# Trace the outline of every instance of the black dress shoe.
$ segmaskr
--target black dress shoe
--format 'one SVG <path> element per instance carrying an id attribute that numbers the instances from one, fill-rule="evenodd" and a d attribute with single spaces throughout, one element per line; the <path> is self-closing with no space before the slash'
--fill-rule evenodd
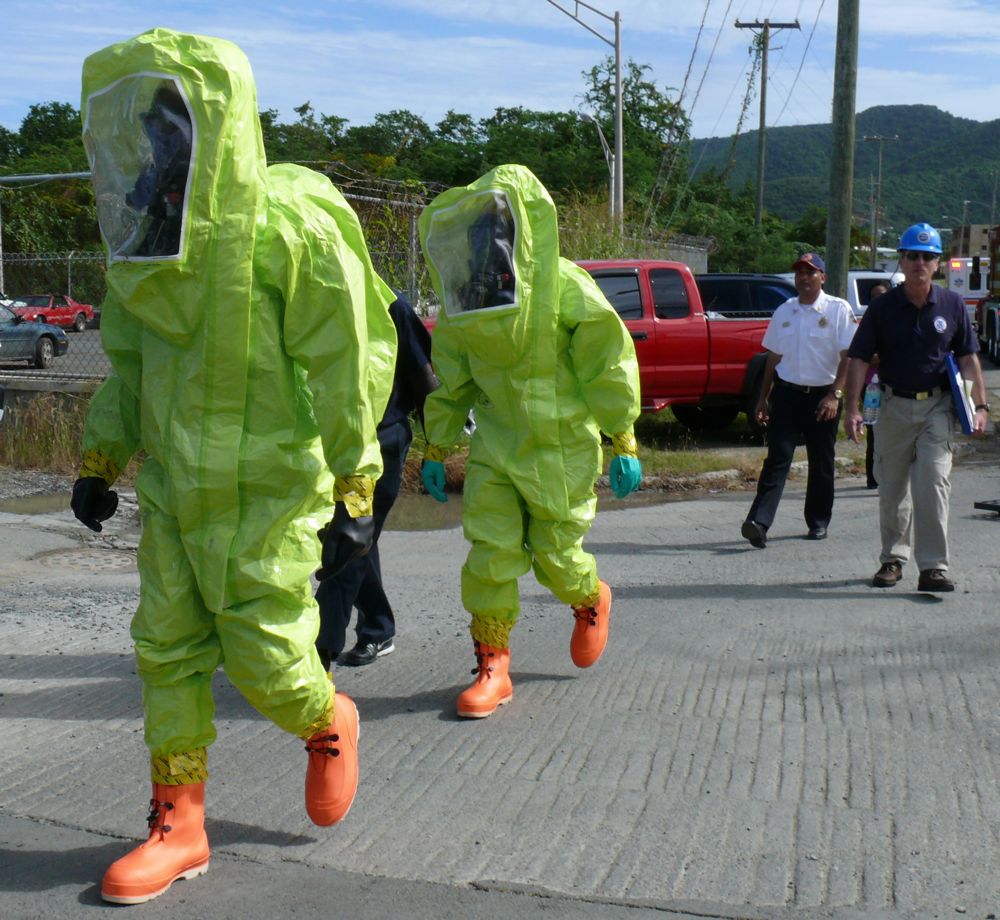
<path id="1" fill-rule="evenodd" d="M 747 520 L 742 523 L 741 535 L 749 541 L 755 548 L 765 548 L 766 544 L 766 530 L 763 526 L 756 522 L 751 520 Z"/>
<path id="2" fill-rule="evenodd" d="M 392 637 L 380 643 L 373 642 L 365 643 L 360 642 L 343 656 L 342 663 L 351 666 L 359 666 L 371 664 L 378 658 L 390 654 L 395 650 Z"/>
<path id="3" fill-rule="evenodd" d="M 827 538 L 827 527 L 819 527 L 815 527 L 809 528 L 806 538 L 812 540 L 822 540 Z"/>

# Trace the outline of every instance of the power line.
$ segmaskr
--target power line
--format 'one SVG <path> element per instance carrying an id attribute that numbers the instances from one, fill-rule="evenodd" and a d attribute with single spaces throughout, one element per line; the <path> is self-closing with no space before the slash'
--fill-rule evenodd
<path id="1" fill-rule="evenodd" d="M 649 201 L 643 223 L 643 228 L 648 229 L 652 223 L 653 217 L 662 200 L 665 189 L 669 186 L 679 155 L 679 145 L 676 137 L 671 136 L 668 141 L 673 140 L 672 148 L 665 147 L 662 153 L 657 173 L 650 194 Z M 707 0 L 678 101 L 678 107 L 682 106 L 684 95 L 711 4 L 711 0 Z M 691 105 L 686 111 L 690 121 L 708 70 L 713 58 L 721 33 L 721 28 L 717 33 Z M 669 150 L 671 157 L 667 169 L 666 178 L 661 181 Z M 726 12 L 723 17 L 724 22 L 733 1 L 729 0 Z"/>
<path id="2" fill-rule="evenodd" d="M 775 123 L 780 120 L 786 109 L 796 86 L 804 65 L 805 58 L 809 51 L 813 37 L 815 33 L 821 13 L 825 5 L 825 0 L 821 0 L 813 25 L 808 37 L 804 51 L 791 88 L 788 93 L 781 111 L 775 120 Z"/>

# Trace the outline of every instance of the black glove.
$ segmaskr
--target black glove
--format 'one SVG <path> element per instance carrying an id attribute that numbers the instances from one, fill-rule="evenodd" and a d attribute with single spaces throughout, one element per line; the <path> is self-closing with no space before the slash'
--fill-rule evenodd
<path id="1" fill-rule="evenodd" d="M 322 565 L 315 575 L 320 581 L 337 575 L 348 563 L 367 554 L 371 547 L 374 536 L 374 518 L 370 515 L 351 518 L 344 504 L 337 502 L 333 519 L 317 533 L 322 541 Z"/>
<path id="2" fill-rule="evenodd" d="M 110 518 L 116 511 L 118 504 L 118 493 L 110 490 L 104 479 L 99 477 L 85 477 L 77 480 L 74 484 L 71 501 L 71 507 L 77 519 L 96 532 L 102 532 L 102 522 Z"/>

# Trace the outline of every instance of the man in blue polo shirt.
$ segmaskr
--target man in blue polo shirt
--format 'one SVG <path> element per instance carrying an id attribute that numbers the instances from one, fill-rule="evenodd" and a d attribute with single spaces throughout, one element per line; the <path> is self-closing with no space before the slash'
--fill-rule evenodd
<path id="1" fill-rule="evenodd" d="M 849 362 L 844 428 L 848 437 L 857 443 L 864 425 L 858 406 L 866 371 L 874 354 L 879 354 L 882 403 L 875 431 L 875 472 L 879 485 L 881 567 L 871 580 L 874 587 L 891 588 L 902 578 L 902 568 L 912 550 L 919 569 L 918 591 L 953 592 L 955 585 L 950 577 L 947 535 L 954 414 L 945 356 L 953 351 L 965 381 L 971 381 L 975 406 L 974 435 L 983 434 L 988 416 L 985 383 L 977 356 L 978 346 L 961 296 L 932 283 L 942 250 L 939 232 L 926 223 L 918 223 L 903 231 L 898 249 L 905 282 L 870 303 L 848 352 Z"/>

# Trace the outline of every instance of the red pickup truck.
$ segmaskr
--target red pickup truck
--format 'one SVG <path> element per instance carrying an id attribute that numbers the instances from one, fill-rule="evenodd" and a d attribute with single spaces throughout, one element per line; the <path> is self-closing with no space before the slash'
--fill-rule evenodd
<path id="1" fill-rule="evenodd" d="M 11 306 L 12 311 L 28 320 L 49 323 L 47 324 L 70 328 L 78 332 L 83 332 L 94 318 L 94 311 L 92 305 L 80 303 L 67 296 L 48 294 L 24 295 L 15 298 Z"/>
<path id="2" fill-rule="evenodd" d="M 639 361 L 643 411 L 656 412 L 669 405 L 679 422 L 693 429 L 722 429 L 731 423 L 740 411 L 746 411 L 753 429 L 757 430 L 751 413 L 758 397 L 765 357 L 761 342 L 774 308 L 796 293 L 793 285 L 775 275 L 695 275 L 681 262 L 645 260 L 579 261 L 592 276 L 631 333 Z"/>
<path id="3" fill-rule="evenodd" d="M 758 398 L 766 355 L 761 343 L 773 310 L 796 293 L 793 283 L 776 275 L 722 274 L 693 275 L 689 267 L 681 262 L 653 260 L 578 261 L 592 276 L 623 321 L 634 341 L 639 365 L 642 407 L 645 412 L 658 412 L 669 405 L 678 421 L 694 430 L 715 430 L 727 427 L 741 411 L 746 411 L 752 432 L 760 433 L 752 412 Z M 424 317 L 424 325 L 433 333 L 435 317 Z"/>

